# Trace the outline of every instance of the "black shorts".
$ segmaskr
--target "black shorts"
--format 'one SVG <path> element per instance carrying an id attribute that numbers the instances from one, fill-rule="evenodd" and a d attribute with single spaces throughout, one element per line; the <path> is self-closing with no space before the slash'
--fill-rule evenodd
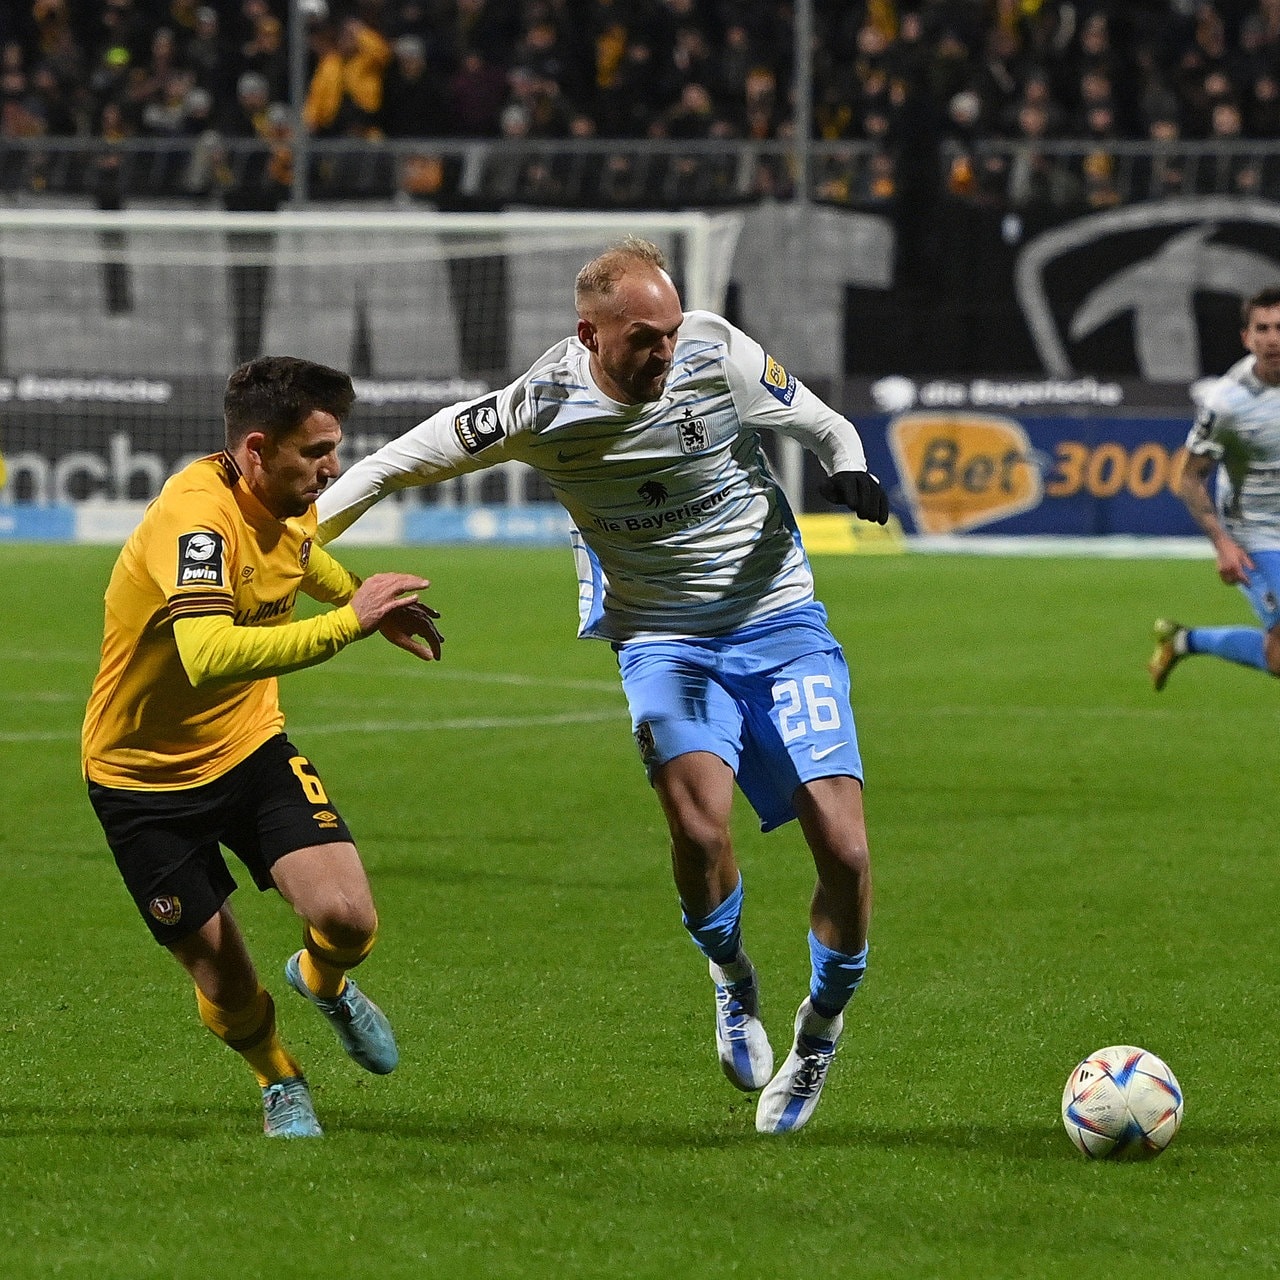
<path id="1" fill-rule="evenodd" d="M 312 765 L 281 733 L 269 740 L 239 764 L 209 784 L 175 791 L 126 790 L 89 783 L 89 796 L 127 888 L 156 940 L 168 946 L 194 933 L 219 911 L 237 885 L 218 847 L 222 844 L 236 854 L 262 891 L 275 887 L 270 868 L 283 856 L 301 848 L 351 840 L 349 829 L 332 805 Z"/>

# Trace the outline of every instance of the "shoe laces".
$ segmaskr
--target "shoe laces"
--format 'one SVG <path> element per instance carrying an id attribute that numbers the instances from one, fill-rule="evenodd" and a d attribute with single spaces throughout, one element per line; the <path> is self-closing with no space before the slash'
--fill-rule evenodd
<path id="1" fill-rule="evenodd" d="M 302 1091 L 297 1082 L 276 1082 L 267 1087 L 264 1093 L 264 1107 L 274 1122 L 285 1123 L 302 1118 L 307 1114 Z"/>
<path id="2" fill-rule="evenodd" d="M 727 1036 L 745 1037 L 748 1020 L 755 1015 L 752 1007 L 755 990 L 755 981 L 748 979 L 737 983 L 724 985 L 716 984 L 716 999 L 721 1019 Z"/>
<path id="3" fill-rule="evenodd" d="M 790 1090 L 793 1095 L 804 1098 L 813 1097 L 821 1090 L 828 1070 L 835 1056 L 835 1044 L 828 1042 L 819 1042 L 803 1037 L 797 1040 L 796 1048 L 800 1058 Z"/>
<path id="4" fill-rule="evenodd" d="M 358 1031 L 366 1030 L 373 1026 L 375 1021 L 370 1001 L 364 996 L 349 978 L 343 990 L 333 1003 L 333 1014 L 349 1026 Z"/>

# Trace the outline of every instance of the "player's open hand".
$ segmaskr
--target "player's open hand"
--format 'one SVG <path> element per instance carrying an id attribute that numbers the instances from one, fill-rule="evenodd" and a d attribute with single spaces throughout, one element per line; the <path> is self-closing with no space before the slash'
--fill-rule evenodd
<path id="1" fill-rule="evenodd" d="M 360 585 L 350 602 L 359 622 L 362 634 L 367 636 L 379 628 L 383 620 L 396 609 L 418 602 L 417 592 L 430 586 L 429 580 L 411 574 L 399 573 L 381 573 L 372 576 Z"/>
<path id="2" fill-rule="evenodd" d="M 1225 538 L 1216 545 L 1217 571 L 1222 582 L 1227 585 L 1246 585 L 1255 566 L 1254 562 L 1245 549 L 1232 540 Z"/>
<path id="3" fill-rule="evenodd" d="M 867 471 L 842 471 L 823 479 L 819 484 L 818 489 L 821 496 L 830 502 L 848 507 L 859 519 L 870 521 L 883 525 L 887 523 L 889 511 L 887 495 L 877 478 Z"/>
<path id="4" fill-rule="evenodd" d="M 425 661 L 441 660 L 443 637 L 435 623 L 441 614 L 418 600 L 398 607 L 385 617 L 379 627 L 382 635 L 392 643 Z M 421 635 L 426 641 L 425 645 L 414 638 Z"/>

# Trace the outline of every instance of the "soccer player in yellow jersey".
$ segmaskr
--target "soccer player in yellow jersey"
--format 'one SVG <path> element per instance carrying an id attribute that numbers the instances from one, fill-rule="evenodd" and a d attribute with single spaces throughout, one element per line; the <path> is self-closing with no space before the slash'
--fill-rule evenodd
<path id="1" fill-rule="evenodd" d="M 440 658 L 436 614 L 416 598 L 429 581 L 409 574 L 383 573 L 360 582 L 314 542 L 316 497 L 339 472 L 337 449 L 354 394 L 348 375 L 298 358 L 265 356 L 236 369 L 225 390 L 226 451 L 197 461 L 170 479 L 127 542 L 115 565 L 106 594 L 103 651 L 83 726 L 82 763 L 92 802 L 127 888 L 156 939 L 170 950 L 194 981 L 201 1021 L 247 1060 L 262 1088 L 266 1134 L 296 1138 L 321 1134 L 302 1069 L 278 1037 L 273 1000 L 261 984 L 227 900 L 236 885 L 218 846 L 234 851 L 261 890 L 276 888 L 302 919 L 304 946 L 285 965 L 288 984 L 322 1010 L 353 1060 L 374 1073 L 390 1073 L 399 1058 L 386 1015 L 346 976 L 373 948 L 378 918 L 360 855 L 313 766 L 284 736 L 276 676 L 317 663 L 376 630 L 424 661 Z M 305 621 L 291 620 L 299 591 L 337 607 Z"/>

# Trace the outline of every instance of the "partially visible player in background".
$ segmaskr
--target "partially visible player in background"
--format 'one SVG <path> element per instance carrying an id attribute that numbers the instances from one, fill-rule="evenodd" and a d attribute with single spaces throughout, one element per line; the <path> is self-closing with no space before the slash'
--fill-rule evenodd
<path id="1" fill-rule="evenodd" d="M 1163 618 L 1155 623 L 1156 645 L 1148 666 L 1156 691 L 1162 690 L 1173 668 L 1186 657 L 1204 654 L 1280 676 L 1280 283 L 1259 291 L 1242 308 L 1242 341 L 1249 354 L 1230 369 L 1208 392 L 1187 441 L 1188 458 L 1178 485 L 1178 494 L 1215 549 L 1217 573 L 1224 584 L 1240 586 L 1262 626 L 1189 627 Z M 1216 496 L 1210 493 L 1209 480 L 1217 472 Z"/>
<path id="2" fill-rule="evenodd" d="M 301 1067 L 278 1038 L 273 1000 L 261 984 L 227 900 L 236 885 L 218 847 L 225 844 L 247 866 L 260 890 L 276 888 L 304 920 L 304 946 L 286 965 L 287 982 L 322 1011 L 355 1061 L 373 1073 L 388 1073 L 399 1056 L 387 1017 L 346 976 L 373 947 L 378 917 L 360 856 L 314 768 L 285 737 L 275 676 L 322 662 L 375 630 L 425 661 L 441 656 L 433 612 L 416 601 L 427 580 L 403 573 L 378 574 L 362 583 L 315 544 L 315 499 L 339 470 L 336 451 L 355 392 L 347 374 L 290 357 L 264 357 L 242 366 L 230 377 L 225 394 L 226 451 L 197 461 L 170 479 L 125 544 L 106 590 L 103 653 L 83 726 L 82 759 L 89 795 L 128 889 L 153 934 L 191 975 L 203 1024 L 245 1059 L 261 1085 L 267 1135 L 306 1138 L 322 1134 Z M 339 607 L 304 621 L 291 621 L 298 591 Z"/>
<path id="3" fill-rule="evenodd" d="M 817 455 L 828 474 L 822 492 L 866 520 L 887 521 L 887 499 L 867 465 L 859 434 L 736 327 L 710 312 L 685 312 L 657 247 L 632 237 L 587 264 L 576 278 L 577 330 L 503 391 L 442 410 L 352 469 L 320 499 L 321 540 L 330 540 L 384 495 L 516 458 L 539 470 L 574 520 L 580 596 L 580 635 L 610 640 L 617 652 L 638 748 L 669 824 L 673 870 L 685 926 L 708 962 L 714 987 L 717 1053 L 729 1081 L 745 1091 L 762 1090 L 755 1115 L 758 1131 L 778 1134 L 804 1126 L 816 1107 L 843 1028 L 843 1012 L 865 973 L 871 892 L 859 753 L 843 652 L 827 626 L 794 517 L 765 460 L 756 429 L 771 428 L 797 439 Z M 735 777 L 767 831 L 798 818 L 818 871 L 810 915 L 811 984 L 795 1018 L 789 1054 L 778 1072 L 760 1016 L 756 972 L 742 945 L 743 885 L 728 829 Z"/>

